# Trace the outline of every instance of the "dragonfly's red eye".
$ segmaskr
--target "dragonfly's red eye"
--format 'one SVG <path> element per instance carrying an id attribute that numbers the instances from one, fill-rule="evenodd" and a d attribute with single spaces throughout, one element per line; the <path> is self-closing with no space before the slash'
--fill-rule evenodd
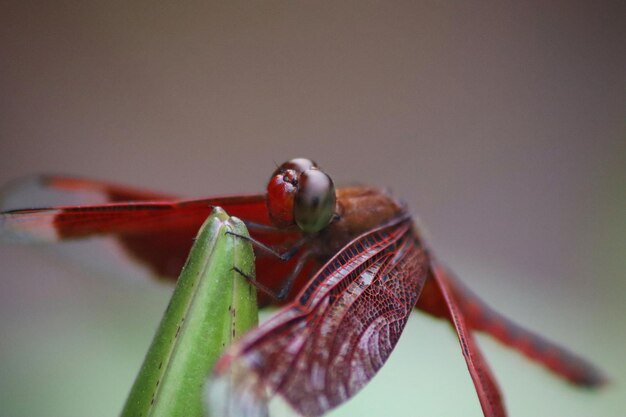
<path id="1" fill-rule="evenodd" d="M 276 226 L 283 227 L 289 226 L 294 224 L 294 210 L 293 212 L 295 194 L 297 190 L 297 173 L 292 169 L 281 171 L 276 171 L 267 186 L 267 205 L 269 214 L 272 221 Z"/>
<path id="2" fill-rule="evenodd" d="M 268 196 L 267 203 L 270 217 L 275 225 L 282 227 L 296 224 L 304 232 L 313 233 L 321 230 L 329 224 L 334 214 L 336 201 L 334 184 L 327 174 L 319 170 L 315 162 L 302 158 L 297 158 L 282 164 L 274 173 L 267 187 Z"/>

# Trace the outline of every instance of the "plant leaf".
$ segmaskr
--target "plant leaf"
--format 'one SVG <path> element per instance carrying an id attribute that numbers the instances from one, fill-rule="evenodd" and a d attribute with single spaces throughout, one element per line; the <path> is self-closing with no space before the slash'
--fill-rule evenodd
<path id="1" fill-rule="evenodd" d="M 248 235 L 245 225 L 239 219 L 229 216 L 220 208 L 216 208 L 200 229 L 167 308 L 122 412 L 122 416 L 203 416 L 202 398 L 203 386 L 215 363 L 225 348 L 233 341 L 258 322 L 258 315 L 255 288 L 240 274 L 234 270 L 234 266 L 250 275 L 254 275 L 254 257 L 250 242 L 225 233 L 230 231 L 240 235 Z"/>

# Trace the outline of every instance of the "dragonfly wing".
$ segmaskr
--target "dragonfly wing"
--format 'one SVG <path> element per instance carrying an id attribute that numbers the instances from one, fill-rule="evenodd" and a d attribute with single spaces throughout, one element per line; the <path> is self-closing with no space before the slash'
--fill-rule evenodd
<path id="1" fill-rule="evenodd" d="M 216 415 L 261 416 L 266 412 L 266 405 L 287 404 L 291 411 L 303 416 L 317 416 L 342 403 L 359 391 L 374 375 L 385 362 L 396 344 L 427 276 L 428 266 L 427 256 L 413 233 L 409 222 L 405 221 L 398 224 L 380 228 L 358 237 L 332 258 L 309 282 L 293 303 L 287 306 L 258 328 L 249 333 L 218 362 L 211 398 L 219 402 Z M 218 395 L 224 389 L 233 395 Z M 232 400 L 224 405 L 225 398 Z"/>
<path id="2" fill-rule="evenodd" d="M 115 235 L 126 235 L 164 230 L 171 231 L 192 229 L 192 237 L 214 206 L 221 206 L 232 215 L 254 223 L 269 224 L 264 195 L 228 196 L 197 200 L 182 201 L 165 194 L 99 181 L 62 176 L 40 175 L 21 179 L 8 184 L 0 192 L 0 237 L 28 241 L 60 240 L 110 234 Z"/>
<path id="3" fill-rule="evenodd" d="M 36 242 L 54 242 L 84 238 L 107 237 L 113 238 L 119 248 L 133 261 L 137 261 L 149 267 L 150 271 L 158 276 L 175 279 L 183 265 L 197 230 L 210 213 L 214 206 L 221 206 L 231 215 L 259 224 L 269 224 L 264 195 L 249 195 L 212 198 L 199 200 L 177 201 L 165 200 L 134 202 L 123 202 L 92 205 L 65 206 L 45 208 L 11 210 L 0 213 L 0 239 L 29 243 Z M 144 196 L 119 188 L 109 188 L 112 198 Z M 98 183 L 72 183 L 67 180 L 61 184 L 65 187 L 73 186 L 81 190 L 98 188 Z M 286 236 L 264 232 L 270 243 L 282 241 Z M 74 195 L 83 194 L 77 191 Z"/>
<path id="4" fill-rule="evenodd" d="M 269 221 L 265 207 L 264 198 L 261 194 L 242 197 L 229 197 L 182 201 L 162 201 L 130 202 L 83 206 L 63 206 L 59 207 L 11 210 L 0 213 L 0 236 L 20 240 L 60 240 L 80 238 L 101 235 L 129 235 L 180 230 L 193 231 L 191 238 L 209 214 L 214 206 L 220 206 L 233 215 L 249 221 L 267 224 Z"/>
<path id="5" fill-rule="evenodd" d="M 446 275 L 440 265 L 432 264 L 432 276 L 436 285 L 439 290 L 447 308 L 450 320 L 454 326 L 461 345 L 463 354 L 476 389 L 483 412 L 486 417 L 505 417 L 506 413 L 497 384 L 480 350 L 477 345 L 473 336 L 466 323 L 465 317 L 459 308 L 453 294 Z"/>
<path id="6" fill-rule="evenodd" d="M 5 211 L 27 207 L 58 206 L 95 205 L 115 202 L 142 201 L 175 200 L 176 196 L 100 181 L 66 176 L 50 175 L 36 175 L 18 179 L 4 186 L 0 191 L 0 210 Z"/>
<path id="7" fill-rule="evenodd" d="M 590 387 L 598 387 L 607 382 L 606 376 L 589 362 L 535 333 L 517 324 L 494 310 L 468 288 L 449 271 L 441 268 L 439 273 L 446 276 L 447 283 L 468 326 L 473 330 L 485 332 L 503 344 L 520 352 L 532 360 L 540 364 L 559 376 L 576 385 Z M 440 292 L 433 281 L 429 280 L 425 285 L 422 295 L 418 301 L 417 308 L 437 317 L 450 319 L 446 309 L 446 304 Z"/>
<path id="8" fill-rule="evenodd" d="M 107 209 L 96 207 L 118 202 L 173 200 L 173 197 L 159 193 L 93 180 L 65 176 L 45 175 L 37 175 L 22 178 L 9 183 L 0 190 L 0 237 L 6 240 L 33 241 L 51 241 L 104 234 L 107 226 L 105 219 Z M 114 215 L 108 215 L 109 220 L 125 216 L 123 207 L 118 207 L 119 212 Z M 141 213 L 137 212 L 129 221 L 134 223 Z M 116 229 L 109 232 L 115 235 Z"/>

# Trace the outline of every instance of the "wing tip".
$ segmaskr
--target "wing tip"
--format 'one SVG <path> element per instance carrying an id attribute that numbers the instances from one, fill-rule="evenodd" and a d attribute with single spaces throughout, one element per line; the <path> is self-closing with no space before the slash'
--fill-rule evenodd
<path id="1" fill-rule="evenodd" d="M 24 243 L 43 241 L 54 241 L 58 240 L 58 233 L 51 223 L 49 213 L 57 210 L 47 208 L 42 209 L 29 209 L 11 210 L 0 213 L 0 240 L 13 242 Z M 41 214 L 46 214 L 40 218 Z"/>
<path id="2" fill-rule="evenodd" d="M 18 177 L 7 182 L 0 186 L 0 212 L 11 212 L 17 209 L 47 207 L 51 204 L 42 204 L 49 196 L 50 191 L 45 191 L 52 188 L 56 183 L 56 181 L 60 176 L 49 174 L 35 174 Z"/>
<path id="3" fill-rule="evenodd" d="M 575 385 L 581 388 L 592 390 L 596 390 L 604 388 L 607 386 L 612 384 L 614 382 L 606 374 L 599 370 L 594 367 L 589 366 L 591 367 L 585 370 L 584 375 L 571 382 Z"/>
<path id="4" fill-rule="evenodd" d="M 267 389 L 258 376 L 246 363 L 244 359 L 231 349 L 224 354 L 218 361 L 210 378 L 205 390 L 205 402 L 211 415 L 217 415 L 227 417 L 268 417 L 269 398 Z"/>

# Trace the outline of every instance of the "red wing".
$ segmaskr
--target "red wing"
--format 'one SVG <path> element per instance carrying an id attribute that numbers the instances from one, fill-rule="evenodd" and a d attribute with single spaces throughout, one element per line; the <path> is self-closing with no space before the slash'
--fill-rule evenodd
<path id="1" fill-rule="evenodd" d="M 102 194 L 107 202 L 147 201 L 162 200 L 171 200 L 175 198 L 174 196 L 158 192 L 150 191 L 101 181 L 63 176 L 43 175 L 38 177 L 40 184 L 45 187 L 54 189 L 81 193 L 86 192 Z"/>
<path id="2" fill-rule="evenodd" d="M 16 210 L 0 213 L 0 238 L 26 242 L 63 240 L 101 236 L 110 236 L 116 238 L 131 257 L 149 266 L 153 272 L 160 276 L 176 278 L 185 260 L 197 230 L 210 213 L 213 206 L 221 206 L 230 214 L 252 222 L 268 224 L 263 195 L 245 197 L 229 197 L 175 202 L 165 201 L 116 203 L 94 206 Z"/>
<path id="3" fill-rule="evenodd" d="M 458 280 L 453 277 L 451 273 L 440 268 L 440 274 L 445 276 L 449 288 L 457 302 L 457 306 L 469 327 L 473 330 L 484 331 L 505 345 L 517 350 L 575 385 L 594 387 L 600 386 L 607 381 L 606 377 L 590 363 L 536 334 L 518 325 L 495 311 Z M 450 319 L 445 301 L 435 282 L 428 280 L 416 307 L 437 317 Z"/>
<path id="4" fill-rule="evenodd" d="M 441 266 L 434 263 L 432 263 L 432 275 L 436 288 L 440 293 L 441 298 L 444 302 L 447 309 L 447 316 L 454 326 L 460 342 L 465 360 L 476 389 L 483 412 L 485 417 L 505 417 L 506 413 L 498 387 L 493 376 L 466 323 L 464 315 L 457 305 L 457 301 L 454 296 L 447 276 Z"/>
<path id="5" fill-rule="evenodd" d="M 148 233 L 174 231 L 193 231 L 190 238 L 194 236 L 195 232 L 210 213 L 214 206 L 222 207 L 234 216 L 240 217 L 247 221 L 264 224 L 269 224 L 263 195 L 251 195 L 243 197 L 224 197 L 198 200 L 176 201 L 154 201 L 117 203 L 89 206 L 66 206 L 46 208 L 12 210 L 0 213 L 0 232 L 2 237 L 18 240 L 51 241 L 71 239 L 111 234 L 116 235 L 132 235 Z"/>
<path id="6" fill-rule="evenodd" d="M 259 195 L 218 197 L 201 200 L 181 201 L 165 194 L 98 181 L 61 176 L 41 175 L 15 181 L 3 189 L 0 196 L 4 212 L 0 214 L 0 236 L 22 240 L 59 240 L 107 234 L 126 235 L 164 230 L 186 230 L 201 223 L 210 213 L 212 206 L 222 206 L 230 213 L 245 220 L 263 224 L 269 224 L 263 196 Z M 54 200 L 55 208 L 46 203 L 43 209 L 41 200 L 45 197 Z M 38 206 L 29 204 L 28 197 L 39 199 Z M 21 209 L 26 206 L 35 207 L 34 209 Z M 19 210 L 8 210 L 15 205 Z M 58 204 L 59 197 L 66 201 Z M 192 231 L 194 236 L 197 227 Z"/>
<path id="7" fill-rule="evenodd" d="M 78 205 L 6 211 L 0 214 L 0 238 L 27 242 L 54 241 L 105 236 L 114 238 L 122 249 L 131 259 L 149 267 L 150 271 L 157 276 L 176 279 L 190 249 L 193 237 L 214 206 L 222 206 L 229 214 L 250 222 L 266 225 L 270 224 L 263 195 L 231 196 L 186 201 L 166 200 L 166 195 L 95 181 L 65 177 L 39 176 L 14 183 L 4 191 L 3 201 L 19 200 L 29 193 L 35 197 L 49 194 L 50 189 L 53 193 L 52 199 L 59 194 Z M 272 287 L 287 275 L 297 259 L 289 263 L 281 263 L 260 253 L 256 268 L 260 277 L 273 277 L 274 281 L 264 283 Z M 254 237 L 270 245 L 279 246 L 297 238 L 296 234 L 273 231 L 250 230 Z M 106 204 L 84 204 L 96 201 Z M 262 303 L 269 301 L 261 298 Z M 132 200 L 127 203 L 120 200 Z M 136 200 L 152 199 L 148 201 Z"/>
<path id="8" fill-rule="evenodd" d="M 176 196 L 99 181 L 65 176 L 45 175 L 23 177 L 4 186 L 0 192 L 0 206 L 2 211 L 27 207 L 57 206 L 96 205 L 117 202 L 176 200 Z"/>
<path id="9" fill-rule="evenodd" d="M 285 403 L 299 415 L 317 416 L 342 403 L 355 394 L 368 382 L 385 362 L 396 344 L 424 283 L 428 269 L 427 257 L 412 231 L 410 221 L 406 221 L 380 228 L 358 237 L 331 259 L 309 282 L 293 303 L 285 307 L 268 321 L 246 335 L 218 362 L 215 381 L 210 391 L 219 403 L 217 415 L 252 416 L 262 415 L 267 403 Z M 221 396 L 225 388 L 232 396 Z"/>

